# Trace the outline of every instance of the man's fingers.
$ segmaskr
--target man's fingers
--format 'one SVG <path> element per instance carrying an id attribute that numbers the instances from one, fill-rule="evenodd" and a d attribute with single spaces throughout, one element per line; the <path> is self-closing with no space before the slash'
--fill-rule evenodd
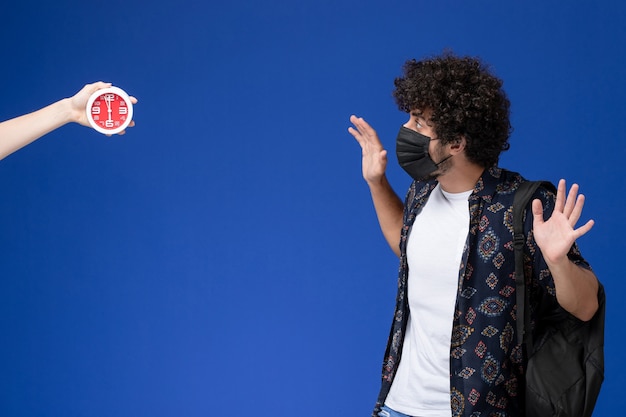
<path id="1" fill-rule="evenodd" d="M 585 201 L 585 196 L 581 194 L 579 195 L 578 195 L 576 199 L 575 204 L 570 213 L 568 218 L 570 223 L 572 227 L 575 227 L 576 223 L 577 223 L 581 216 Z"/>
<path id="2" fill-rule="evenodd" d="M 579 188 L 577 184 L 573 184 L 570 189 L 569 193 L 567 196 L 565 204 L 563 211 L 564 214 L 569 217 L 572 213 L 577 203 L 578 191 Z"/>
<path id="3" fill-rule="evenodd" d="M 353 115 L 354 116 L 351 116 L 350 120 L 357 128 L 362 134 L 372 135 L 376 134 L 375 130 L 361 117 L 357 117 Z"/>
<path id="4" fill-rule="evenodd" d="M 555 211 L 563 211 L 565 205 L 566 193 L 566 184 L 564 179 L 560 179 L 557 188 L 557 192 L 555 204 Z"/>
<path id="5" fill-rule="evenodd" d="M 354 126 L 348 128 L 349 133 L 352 134 L 359 143 L 365 153 L 382 150 L 382 146 L 375 130 L 362 118 L 351 115 L 350 120 Z"/>
<path id="6" fill-rule="evenodd" d="M 576 235 L 576 239 L 577 239 L 585 234 L 589 231 L 591 230 L 595 223 L 594 220 L 590 220 L 582 226 L 575 230 Z"/>
<path id="7" fill-rule="evenodd" d="M 350 127 L 349 126 L 348 131 L 357 141 L 361 146 L 363 148 L 365 145 L 365 139 L 364 139 L 362 134 L 352 127 Z"/>
<path id="8" fill-rule="evenodd" d="M 536 199 L 532 201 L 532 206 L 533 221 L 535 225 L 541 224 L 544 222 L 543 215 L 543 206 L 540 199 Z"/>

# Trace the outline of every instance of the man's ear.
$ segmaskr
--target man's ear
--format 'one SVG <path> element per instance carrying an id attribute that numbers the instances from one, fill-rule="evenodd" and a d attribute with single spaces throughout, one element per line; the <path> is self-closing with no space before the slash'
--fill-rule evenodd
<path id="1" fill-rule="evenodd" d="M 465 136 L 460 135 L 455 141 L 450 143 L 449 145 L 451 154 L 457 154 L 463 152 L 466 146 L 467 142 Z"/>

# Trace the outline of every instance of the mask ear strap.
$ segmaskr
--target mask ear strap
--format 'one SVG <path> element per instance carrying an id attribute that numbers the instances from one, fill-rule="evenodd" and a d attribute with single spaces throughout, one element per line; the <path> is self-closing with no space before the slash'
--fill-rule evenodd
<path id="1" fill-rule="evenodd" d="M 439 162 L 434 165 L 438 166 L 443 163 L 447 160 L 451 158 L 453 155 L 451 154 L 449 155 Z"/>

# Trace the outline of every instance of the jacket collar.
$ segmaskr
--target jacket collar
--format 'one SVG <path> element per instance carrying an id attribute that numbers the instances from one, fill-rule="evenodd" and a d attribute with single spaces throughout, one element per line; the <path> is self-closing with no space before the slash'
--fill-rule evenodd
<path id="1" fill-rule="evenodd" d="M 495 193 L 501 191 L 502 184 L 501 179 L 503 173 L 502 169 L 496 166 L 493 166 L 485 170 L 475 185 L 472 193 L 469 198 L 470 201 L 475 202 L 481 199 L 487 201 L 491 201 Z"/>
<path id="2" fill-rule="evenodd" d="M 502 169 L 496 166 L 484 170 L 480 177 L 474 186 L 473 191 L 469 198 L 472 201 L 476 201 L 482 199 L 487 200 L 491 200 L 493 195 L 498 191 L 501 186 L 500 181 L 503 171 Z M 417 192 L 416 198 L 420 198 L 429 194 L 431 190 L 435 187 L 438 181 L 435 179 L 430 179 L 421 186 L 416 186 Z"/>

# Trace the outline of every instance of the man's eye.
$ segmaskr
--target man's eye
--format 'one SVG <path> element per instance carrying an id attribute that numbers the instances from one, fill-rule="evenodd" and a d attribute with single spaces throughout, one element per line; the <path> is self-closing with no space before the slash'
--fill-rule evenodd
<path id="1" fill-rule="evenodd" d="M 418 121 L 416 121 L 416 124 L 417 128 L 422 128 L 422 126 L 420 122 Z"/>

